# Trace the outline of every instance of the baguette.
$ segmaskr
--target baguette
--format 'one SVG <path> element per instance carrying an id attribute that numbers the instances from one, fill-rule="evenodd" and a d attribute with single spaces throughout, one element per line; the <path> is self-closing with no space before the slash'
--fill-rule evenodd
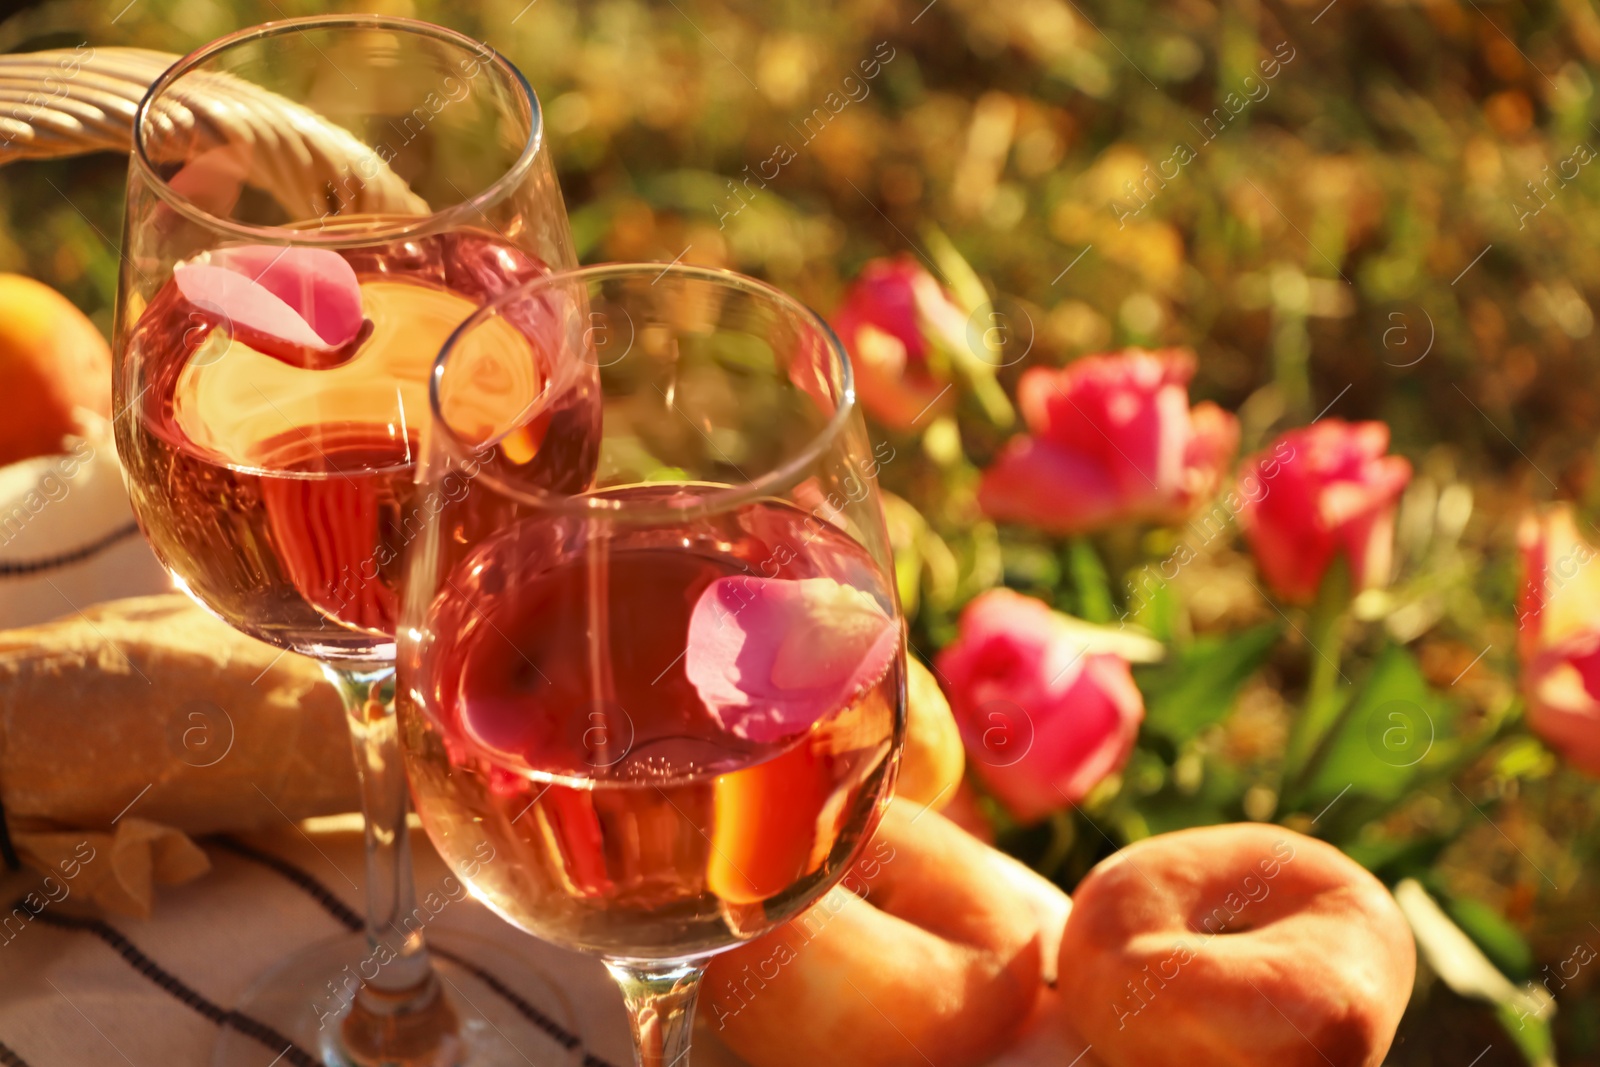
<path id="1" fill-rule="evenodd" d="M 14 828 L 106 829 L 125 811 L 192 834 L 255 829 L 301 818 L 360 809 L 356 778 L 339 700 L 315 663 L 241 635 L 176 593 L 108 602 L 52 623 L 0 633 L 0 799 Z"/>

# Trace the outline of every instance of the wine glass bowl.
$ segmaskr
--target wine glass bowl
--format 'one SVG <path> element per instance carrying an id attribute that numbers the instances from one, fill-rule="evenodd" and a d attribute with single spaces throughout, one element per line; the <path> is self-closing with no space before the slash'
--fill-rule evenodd
<path id="1" fill-rule="evenodd" d="M 390 699 L 403 552 L 434 519 L 414 477 L 428 438 L 430 372 L 441 345 L 474 310 L 525 281 L 574 264 L 572 244 L 535 97 L 519 72 L 485 45 L 452 31 L 409 19 L 342 15 L 270 23 L 231 35 L 182 59 L 155 81 L 136 112 L 115 326 L 115 435 L 136 516 L 155 553 L 186 592 L 237 630 L 319 660 L 346 704 L 366 815 L 366 932 L 310 947 L 261 978 L 235 1007 L 333 1065 L 516 1063 L 547 1034 L 512 1035 L 514 1020 L 470 1017 L 466 1005 L 500 997 L 472 969 L 490 967 L 523 996 L 542 982 L 526 961 L 459 945 L 436 964 L 425 948 L 441 931 L 416 929 L 404 786 Z M 252 1038 L 223 1037 L 218 1063 L 249 1062 L 260 1049 Z M 522 335 L 506 326 L 481 338 L 527 348 Z M 445 994 L 440 974 L 459 992 L 460 1005 Z M 531 398 L 542 383 L 520 383 Z"/>
<path id="2" fill-rule="evenodd" d="M 391 662 L 399 543 L 423 521 L 412 505 L 412 469 L 428 413 L 427 378 L 433 359 L 455 326 L 493 295 L 573 259 L 561 198 L 542 142 L 538 104 L 519 73 L 490 49 L 457 33 L 407 20 L 351 16 L 271 24 L 233 36 L 184 59 L 154 83 L 136 118 L 117 321 L 117 435 L 137 514 L 158 555 L 202 604 L 251 635 L 330 661 Z M 196 97 L 239 99 L 228 121 L 178 121 Z"/>
<path id="3" fill-rule="evenodd" d="M 703 959 L 792 919 L 842 877 L 888 801 L 904 735 L 904 635 L 875 477 L 884 457 L 874 455 L 855 403 L 848 362 L 823 321 L 790 297 L 751 278 L 696 267 L 622 264 L 593 267 L 536 280 L 491 302 L 458 330 L 434 369 L 432 431 L 420 481 L 443 500 L 438 522 L 408 547 L 398 679 L 402 740 L 416 807 L 438 850 L 488 904 L 524 931 L 607 960 L 630 1002 L 646 1063 L 668 1062 L 688 1048 L 682 1019 Z M 529 460 L 530 441 L 561 447 L 555 427 L 566 375 L 591 383 L 598 450 L 582 491 L 552 486 L 548 467 Z M 485 373 L 485 350 L 511 361 L 533 353 L 549 386 L 530 405 L 499 404 L 510 418 L 481 418 L 501 374 Z M 482 344 L 482 337 L 512 319 L 530 348 Z"/>
<path id="4" fill-rule="evenodd" d="M 412 786 L 424 822 L 446 860 L 463 867 L 489 854 L 502 861 L 479 866 L 472 882 L 479 896 L 509 920 L 543 939 L 594 954 L 633 959 L 679 959 L 731 947 L 794 917 L 842 875 L 887 794 L 903 677 L 897 628 L 877 654 L 872 679 L 808 721 L 743 731 L 706 708 L 688 646 L 718 624 L 716 610 L 695 612 L 708 588 L 720 584 L 728 615 L 743 609 L 741 582 L 787 540 L 806 536 L 803 511 L 766 500 L 737 512 L 701 517 L 692 526 L 647 524 L 596 534 L 591 523 L 555 521 L 545 531 L 513 527 L 461 561 L 430 617 L 409 678 L 426 686 L 405 726 Z M 773 582 L 822 584 L 833 597 L 859 593 L 895 625 L 862 552 L 830 530 L 811 551 L 773 567 Z M 600 682 L 590 675 L 593 617 L 604 614 L 610 655 Z M 605 602 L 590 610 L 596 571 L 602 569 Z M 751 615 L 772 608 L 751 601 Z"/>

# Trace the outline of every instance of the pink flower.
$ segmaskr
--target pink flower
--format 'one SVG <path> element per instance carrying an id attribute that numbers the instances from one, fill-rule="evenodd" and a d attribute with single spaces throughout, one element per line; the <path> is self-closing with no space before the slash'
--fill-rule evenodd
<path id="1" fill-rule="evenodd" d="M 1084 798 L 1101 780 L 1122 768 L 1133 747 L 1145 709 L 1126 660 L 1110 652 L 1090 650 L 1081 626 L 1040 601 L 1003 588 L 979 595 L 962 613 L 958 638 L 940 653 L 936 661 L 975 770 L 990 790 L 1020 821 L 1032 821 Z"/>
<path id="2" fill-rule="evenodd" d="M 1382 422 L 1349 423 L 1336 419 L 1327 419 L 1283 433 L 1271 448 L 1250 458 L 1244 465 L 1238 490 L 1243 501 L 1237 516 L 1261 573 L 1278 596 L 1293 603 L 1312 602 L 1333 559 L 1343 554 L 1349 566 L 1353 593 L 1387 585 L 1393 565 L 1394 522 L 1399 498 L 1411 478 L 1412 467 L 1406 458 L 1386 455 L 1390 429 Z"/>
<path id="3" fill-rule="evenodd" d="M 1572 765 L 1600 777 L 1600 564 L 1596 564 L 1596 550 L 1581 538 L 1570 505 L 1561 505 L 1540 517 L 1526 516 L 1518 533 L 1524 573 L 1519 609 L 1519 646 L 1529 727 Z"/>
<path id="4" fill-rule="evenodd" d="M 1088 356 L 1060 370 L 1033 368 L 1021 375 L 1018 400 L 1030 434 L 1014 438 L 983 476 L 978 500 L 991 518 L 1030 524 L 1057 534 L 1072 534 L 1131 519 L 1170 524 L 1182 522 L 1215 493 L 1238 447 L 1238 421 L 1208 401 L 1190 408 L 1187 385 L 1194 372 L 1193 354 L 1175 348 L 1156 352 L 1130 349 L 1120 353 Z"/>
<path id="5" fill-rule="evenodd" d="M 840 709 L 883 678 L 899 648 L 901 629 L 872 594 L 826 577 L 793 580 L 738 576 L 719 579 L 704 589 L 689 620 L 685 673 L 723 729 L 757 743 L 796 737 L 821 718 Z"/>
<path id="6" fill-rule="evenodd" d="M 336 364 L 365 327 L 358 279 L 352 267 L 338 253 L 326 249 L 249 245 L 220 249 L 174 268 L 174 284 L 202 318 L 251 348 L 297 366 L 321 368 Z"/>
<path id="7" fill-rule="evenodd" d="M 920 416 L 949 407 L 948 381 L 929 367 L 930 335 L 944 338 L 947 343 L 965 343 L 965 317 L 938 281 L 909 256 L 871 260 L 851 285 L 833 317 L 833 327 L 852 358 L 858 396 L 868 412 L 885 425 L 898 430 L 910 429 Z"/>

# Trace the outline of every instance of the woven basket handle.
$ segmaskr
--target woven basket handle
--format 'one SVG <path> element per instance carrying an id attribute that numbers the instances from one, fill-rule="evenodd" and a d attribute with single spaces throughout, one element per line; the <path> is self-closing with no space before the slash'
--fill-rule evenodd
<path id="1" fill-rule="evenodd" d="M 260 87 L 220 72 L 197 72 L 183 78 L 153 116 L 178 136 L 162 140 L 191 145 L 190 155 L 211 148 L 226 149 L 250 175 L 253 183 L 273 196 L 295 218 L 314 218 L 328 210 L 330 186 L 340 192 L 342 210 L 355 213 L 428 214 L 429 206 L 358 138 L 308 109 Z M 0 55 L 0 166 L 21 159 L 53 159 L 100 151 L 128 152 L 132 149 L 134 113 L 150 84 L 180 57 L 139 48 L 80 48 Z"/>

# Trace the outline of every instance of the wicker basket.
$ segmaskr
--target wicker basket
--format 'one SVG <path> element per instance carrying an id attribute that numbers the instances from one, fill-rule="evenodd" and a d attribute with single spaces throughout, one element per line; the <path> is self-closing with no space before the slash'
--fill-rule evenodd
<path id="1" fill-rule="evenodd" d="M 361 213 L 426 214 L 430 208 L 358 138 L 299 104 L 221 72 L 194 72 L 181 78 L 159 106 L 155 118 L 181 136 L 162 139 L 203 149 L 230 145 L 251 151 L 251 158 L 264 162 L 251 177 L 294 217 L 311 217 L 324 209 L 329 186 L 340 186 L 359 162 L 364 176 L 348 209 Z M 130 152 L 136 108 L 152 82 L 180 57 L 168 53 L 130 48 L 83 48 L 0 56 L 0 165 L 21 159 L 52 159 L 99 151 Z"/>

